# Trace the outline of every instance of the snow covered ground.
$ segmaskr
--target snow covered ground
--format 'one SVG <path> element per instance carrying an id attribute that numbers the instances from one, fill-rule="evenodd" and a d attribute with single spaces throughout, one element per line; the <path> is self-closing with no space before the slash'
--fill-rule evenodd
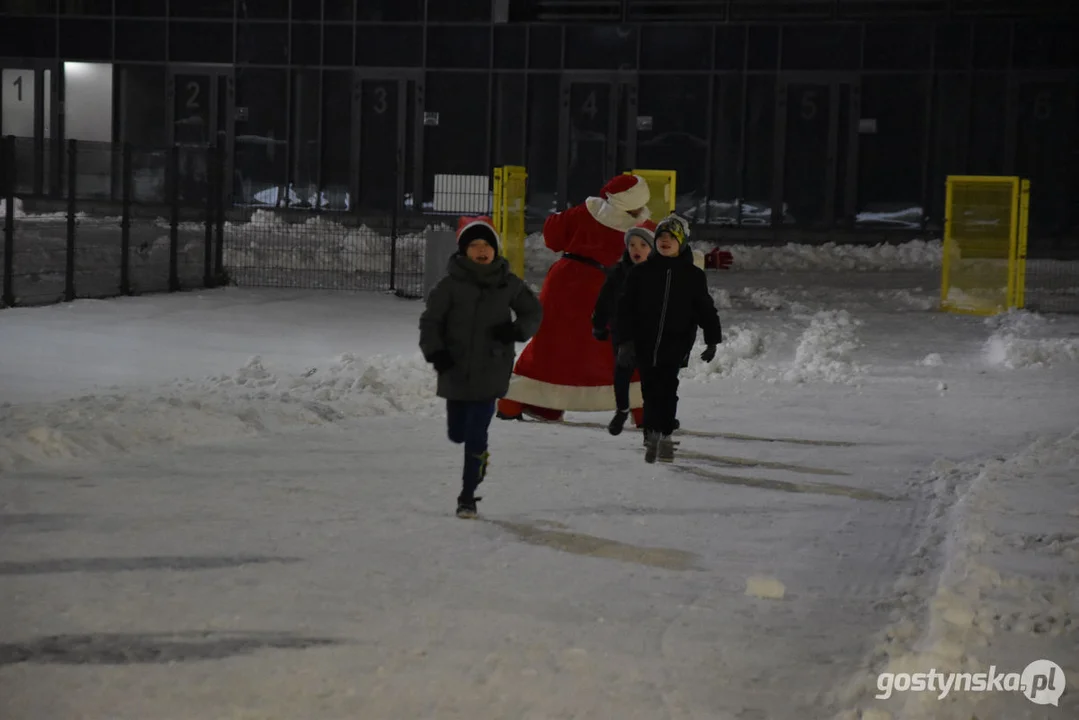
<path id="1" fill-rule="evenodd" d="M 938 314 L 933 247 L 927 245 L 838 272 L 771 255 L 771 265 L 712 274 L 727 340 L 711 363 L 695 360 L 684 373 L 680 417 L 685 428 L 716 436 L 683 435 L 674 466 L 645 466 L 636 433 L 615 438 L 589 427 L 496 422 L 481 522 L 453 518 L 461 449 L 445 440 L 443 409 L 415 343 L 421 303 L 387 295 L 238 289 L 12 309 L 0 312 L 0 592 L 0 716 L 7 718 L 708 718 L 1074 718 L 1079 712 L 1078 523 L 1079 513 L 1079 318 L 1017 313 L 986 319 Z M 1041 657 L 1058 663 L 1071 684 L 1057 707 L 1036 705 L 1014 693 L 896 694 L 877 700 L 878 672 L 1017 672 Z M 578 414 L 569 419 L 606 422 L 606 416 Z"/>

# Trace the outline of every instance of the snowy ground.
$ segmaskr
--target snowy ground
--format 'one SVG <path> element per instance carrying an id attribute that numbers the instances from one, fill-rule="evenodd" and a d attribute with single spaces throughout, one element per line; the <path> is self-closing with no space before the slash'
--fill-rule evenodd
<path id="1" fill-rule="evenodd" d="M 461 450 L 447 442 L 433 375 L 415 351 L 420 303 L 385 295 L 238 289 L 4 310 L 0 319 L 0 606 L 0 716 L 7 718 L 708 718 L 1074 718 L 1079 712 L 1079 628 L 1076 624 L 1079 496 L 1079 319 L 1018 313 L 988 320 L 937 314 L 937 272 L 930 247 L 902 250 L 923 260 L 865 261 L 859 271 L 741 270 L 712 276 L 728 339 L 714 361 L 685 370 L 680 417 L 684 427 L 724 437 L 683 436 L 675 466 L 645 466 L 636 433 L 614 438 L 596 429 L 495 422 L 482 522 L 452 517 Z M 1057 707 L 1035 705 L 1013 693 L 900 694 L 875 700 L 877 672 L 1017 672 L 1040 657 L 1058 663 L 1072 684 Z"/>

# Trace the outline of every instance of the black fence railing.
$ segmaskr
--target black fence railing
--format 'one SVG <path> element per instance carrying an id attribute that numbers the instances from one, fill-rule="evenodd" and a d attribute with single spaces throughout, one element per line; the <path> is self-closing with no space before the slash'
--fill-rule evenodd
<path id="1" fill-rule="evenodd" d="M 0 294 L 4 306 L 48 304 L 63 301 L 213 287 L 227 283 L 223 262 L 224 207 L 211 192 L 199 203 L 186 199 L 181 191 L 181 148 L 160 151 L 116 144 L 69 141 L 61 148 L 46 148 L 49 154 L 63 152 L 61 198 L 21 197 L 20 167 L 34 141 L 8 136 L 0 142 L 0 206 L 3 228 L 2 279 Z M 149 164 L 161 166 L 162 187 L 147 188 L 136 169 Z M 220 161 L 213 146 L 199 150 L 205 162 L 220 173 Z"/>
<path id="2" fill-rule="evenodd" d="M 418 185 L 421 201 L 415 203 L 409 171 L 378 172 L 374 166 L 338 194 L 344 202 L 328 204 L 326 188 L 298 194 L 295 187 L 257 181 L 236 172 L 226 179 L 230 161 L 220 150 L 226 143 L 149 148 L 71 140 L 59 149 L 24 138 L 6 137 L 0 143 L 0 211 L 4 234 L 1 289 L 3 306 L 40 305 L 63 301 L 215 287 L 226 284 L 256 287 L 385 291 L 412 298 L 422 297 L 427 228 L 454 227 L 461 215 L 489 215 L 494 207 L 489 177 L 439 174 Z M 57 174 L 55 183 L 34 174 L 44 167 Z M 57 187 L 59 192 L 35 193 L 39 187 Z M 63 162 L 40 162 L 41 154 Z"/>

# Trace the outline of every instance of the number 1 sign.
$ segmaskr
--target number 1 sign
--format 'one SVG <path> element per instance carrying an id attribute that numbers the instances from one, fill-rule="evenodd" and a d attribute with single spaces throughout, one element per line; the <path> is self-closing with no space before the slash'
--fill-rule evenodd
<path id="1" fill-rule="evenodd" d="M 2 82 L 2 95 L 0 95 L 0 134 L 21 137 L 34 137 L 35 100 L 34 70 L 4 69 L 0 75 L 0 82 Z"/>

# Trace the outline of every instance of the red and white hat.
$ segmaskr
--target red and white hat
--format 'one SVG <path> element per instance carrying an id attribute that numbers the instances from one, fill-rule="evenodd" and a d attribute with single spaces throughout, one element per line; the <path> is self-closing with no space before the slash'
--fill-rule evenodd
<path id="1" fill-rule="evenodd" d="M 466 249 L 471 242 L 478 239 L 484 240 L 494 248 L 495 252 L 499 253 L 500 239 L 491 219 L 485 216 L 478 217 L 461 217 L 458 222 L 457 239 L 459 253 L 465 254 Z"/>
<path id="2" fill-rule="evenodd" d="M 603 188 L 601 192 L 602 197 L 611 205 L 617 209 L 626 212 L 634 211 L 647 206 L 650 199 L 650 189 L 645 179 L 637 175 L 619 175 L 609 181 Z"/>

